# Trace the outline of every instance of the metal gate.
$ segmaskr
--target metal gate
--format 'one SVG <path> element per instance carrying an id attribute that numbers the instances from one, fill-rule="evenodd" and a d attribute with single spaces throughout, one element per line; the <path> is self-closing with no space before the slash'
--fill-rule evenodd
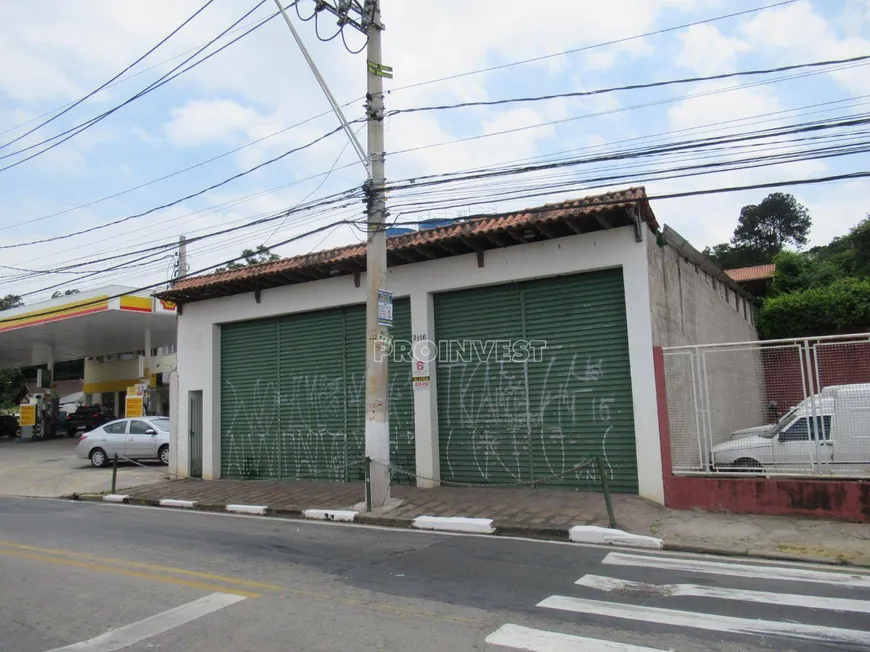
<path id="1" fill-rule="evenodd" d="M 435 296 L 435 332 L 438 342 L 438 389 L 439 439 L 442 479 L 460 482 L 509 483 L 543 479 L 570 471 L 575 465 L 592 457 L 602 457 L 613 489 L 624 492 L 637 492 L 637 468 L 623 278 L 620 269 L 439 294 Z M 587 468 L 553 479 L 552 484 L 598 490 L 597 469 Z"/>
<path id="2" fill-rule="evenodd" d="M 223 477 L 315 478 L 342 481 L 362 479 L 362 466 L 347 466 L 364 455 L 365 393 L 365 309 L 361 304 L 264 320 L 222 326 L 221 349 L 221 465 Z M 414 469 L 414 422 L 410 364 L 390 365 L 389 405 L 391 458 L 402 467 Z M 398 340 L 411 341 L 410 301 L 402 298 L 395 301 L 393 336 Z"/>
<path id="3" fill-rule="evenodd" d="M 191 391 L 189 394 L 189 406 L 188 410 L 189 420 L 189 457 L 190 461 L 189 476 L 195 478 L 202 478 L 203 444 L 203 398 L 202 391 Z"/>
<path id="4" fill-rule="evenodd" d="M 870 476 L 870 334 L 827 337 L 663 348 L 672 469 L 678 475 L 721 473 L 761 473 L 767 475 L 829 475 Z"/>

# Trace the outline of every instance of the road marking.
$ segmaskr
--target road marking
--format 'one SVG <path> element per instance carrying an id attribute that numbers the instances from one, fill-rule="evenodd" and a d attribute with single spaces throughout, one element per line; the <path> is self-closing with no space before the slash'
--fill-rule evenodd
<path id="1" fill-rule="evenodd" d="M 740 577 L 775 580 L 810 582 L 861 588 L 870 588 L 870 576 L 864 575 L 822 571 L 782 566 L 748 566 L 732 563 L 638 555 L 622 553 L 610 553 L 604 558 L 603 563 L 611 565 L 640 567 Z"/>
<path id="2" fill-rule="evenodd" d="M 721 599 L 836 611 L 862 613 L 870 613 L 870 601 L 840 598 L 834 598 L 726 588 L 687 584 L 670 584 L 658 585 L 594 575 L 586 575 L 575 582 L 576 584 L 609 592 L 614 591 L 666 597 L 685 596 Z"/>
<path id="3" fill-rule="evenodd" d="M 810 625 L 800 623 L 749 619 L 696 612 L 673 610 L 629 604 L 624 604 L 591 600 L 562 596 L 550 596 L 536 606 L 586 614 L 713 631 L 752 635 L 776 635 L 805 640 L 829 643 L 870 645 L 870 631 L 851 630 L 831 627 Z"/>
<path id="4" fill-rule="evenodd" d="M 507 623 L 485 639 L 486 643 L 532 652 L 663 652 L 662 650 L 570 635 L 554 632 L 534 629 Z"/>
<path id="5" fill-rule="evenodd" d="M 224 609 L 244 599 L 242 596 L 223 593 L 214 593 L 194 601 L 163 612 L 82 642 L 48 651 L 51 652 L 113 652 L 136 644 L 144 640 L 158 635 L 219 610 Z"/>
<path id="6" fill-rule="evenodd" d="M 167 566 L 150 564 L 122 559 L 98 556 L 72 552 L 64 550 L 38 547 L 0 540 L 0 554 L 3 547 L 7 547 L 40 553 L 93 561 L 105 564 L 117 564 L 125 566 L 160 572 L 177 574 L 220 582 L 225 582 L 251 588 L 270 590 L 283 590 L 282 586 L 246 580 L 214 574 Z"/>
<path id="7" fill-rule="evenodd" d="M 240 596 L 252 598 L 260 597 L 260 594 L 231 587 L 220 586 L 197 581 L 187 580 L 155 574 L 103 565 L 95 563 L 70 559 L 65 559 L 9 550 L 0 549 L 0 555 L 8 556 L 42 562 L 62 565 L 90 570 L 107 572 L 137 578 L 189 587 L 212 592 L 230 593 Z"/>

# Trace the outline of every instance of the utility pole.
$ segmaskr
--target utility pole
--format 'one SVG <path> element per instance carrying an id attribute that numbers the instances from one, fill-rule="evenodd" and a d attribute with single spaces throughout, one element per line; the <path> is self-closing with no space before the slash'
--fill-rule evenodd
<path id="1" fill-rule="evenodd" d="M 381 26 L 379 0 L 366 0 L 367 26 L 367 84 L 366 111 L 368 120 L 367 143 L 371 175 L 367 185 L 367 219 L 368 229 L 366 270 L 367 282 L 366 327 L 366 402 L 365 453 L 373 462 L 370 473 L 372 505 L 381 508 L 390 496 L 390 469 L 388 383 L 388 332 L 380 322 L 379 313 L 381 290 L 385 290 L 387 266 L 386 243 L 385 154 L 383 120 L 384 116 L 383 71 L 381 44 Z"/>
<path id="2" fill-rule="evenodd" d="M 187 259 L 187 254 L 186 237 L 182 234 L 179 238 L 178 251 L 178 256 L 175 273 L 170 281 L 170 285 L 177 283 L 178 279 L 185 276 L 188 270 Z"/>
<path id="3" fill-rule="evenodd" d="M 392 316 L 392 299 L 385 287 L 387 269 L 386 238 L 385 157 L 383 122 L 384 114 L 383 78 L 392 78 L 392 68 L 382 64 L 380 0 L 315 0 L 315 21 L 325 12 L 337 17 L 340 31 L 348 26 L 367 35 L 367 85 L 366 110 L 368 131 L 367 152 L 363 149 L 294 27 L 280 0 L 274 0 L 304 57 L 367 172 L 367 179 L 363 187 L 366 195 L 367 227 L 367 261 L 366 266 L 367 288 L 366 321 L 366 395 L 365 455 L 373 462 L 370 466 L 370 498 L 373 507 L 382 507 L 390 497 L 390 471 L 388 381 L 389 328 Z M 389 308 L 388 315 L 381 315 L 381 307 Z"/>

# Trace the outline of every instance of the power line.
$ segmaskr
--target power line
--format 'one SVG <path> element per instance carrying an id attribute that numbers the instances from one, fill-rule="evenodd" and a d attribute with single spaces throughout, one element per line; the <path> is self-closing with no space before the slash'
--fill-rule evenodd
<path id="1" fill-rule="evenodd" d="M 669 104 L 685 100 L 711 96 L 763 85 L 778 83 L 815 75 L 823 73 L 819 71 L 806 72 L 732 86 L 678 96 L 612 109 L 547 121 L 539 123 L 439 142 L 395 151 L 389 154 L 395 156 L 412 152 L 514 133 L 587 119 Z M 844 66 L 838 70 L 867 65 L 867 61 Z"/>
<path id="2" fill-rule="evenodd" d="M 389 93 L 475 75 L 540 61 L 566 55 L 618 44 L 680 30 L 695 26 L 759 12 L 797 2 L 799 0 L 785 0 L 780 2 L 742 11 L 727 14 L 635 35 L 618 39 L 580 47 L 522 60 L 428 80 L 394 88 Z"/>
<path id="3" fill-rule="evenodd" d="M 104 89 L 108 89 L 116 86 L 180 58 L 196 50 L 206 44 L 200 44 L 200 45 L 182 52 L 127 76 L 107 84 Z M 73 101 L 56 107 L 39 115 L 0 131 L 0 135 L 3 135 L 69 107 L 70 107 L 78 101 Z M 229 35 L 243 30 L 260 21 L 251 21 L 251 22 L 243 24 L 227 33 Z"/>
<path id="4" fill-rule="evenodd" d="M 349 224 L 355 221 L 341 220 L 297 235 L 275 244 L 274 248 L 291 243 L 344 224 Z M 243 259 L 243 256 L 237 256 L 223 262 L 211 265 L 179 277 L 175 280 L 181 280 L 207 272 L 233 263 Z M 131 292 L 136 293 L 151 290 L 165 285 L 165 281 L 154 283 L 108 297 L 111 300 L 125 296 Z M 83 302 L 78 306 L 82 308 L 103 303 L 107 298 L 100 298 L 87 302 Z M 59 313 L 67 309 L 62 307 L 51 310 L 40 311 L 40 316 L 46 316 Z M 22 317 L 0 317 L 0 324 L 19 321 Z"/>
<path id="5" fill-rule="evenodd" d="M 165 37 L 145 53 L 109 80 L 81 98 L 70 104 L 58 113 L 10 141 L 0 146 L 1 150 L 22 139 L 57 119 L 88 99 L 107 87 L 154 52 L 181 30 L 209 6 L 215 1 L 213 0 L 207 0 L 207 2 Z"/>
<path id="6" fill-rule="evenodd" d="M 331 113 L 331 111 L 326 111 L 268 135 L 249 142 L 223 153 L 160 177 L 95 200 L 33 219 L 20 222 L 5 226 L 4 229 L 8 229 L 28 225 L 92 206 L 102 202 L 122 196 L 143 188 L 166 180 L 224 158 L 240 151 L 315 120 Z"/>
<path id="7" fill-rule="evenodd" d="M 29 246 L 66 239 L 100 230 L 135 219 L 140 218 L 160 210 L 168 208 L 216 189 L 266 166 L 274 163 L 292 154 L 312 146 L 344 129 L 340 126 L 304 145 L 295 148 L 246 170 L 205 188 L 159 206 L 131 215 L 86 229 L 66 234 L 19 244 L 0 246 L 0 250 Z"/>
<path id="8" fill-rule="evenodd" d="M 278 13 L 273 14 L 264 19 L 248 30 L 208 55 L 179 72 L 174 72 L 180 68 L 207 48 L 216 42 L 268 0 L 261 0 L 258 4 L 252 9 L 191 56 L 156 80 L 140 92 L 121 103 L 99 115 L 40 142 L 10 153 L 0 156 L 0 160 L 15 156 L 45 144 L 56 141 L 47 147 L 33 154 L 1 168 L 0 172 L 13 168 L 42 154 L 60 145 L 88 129 L 132 102 L 164 85 L 201 64 L 272 20 Z"/>
<path id="9" fill-rule="evenodd" d="M 506 104 L 536 102 L 558 99 L 584 97 L 623 91 L 646 89 L 725 79 L 737 77 L 765 75 L 795 70 L 853 63 L 870 60 L 870 55 L 864 55 L 844 59 L 821 61 L 783 66 L 773 68 L 749 70 L 705 76 L 700 76 L 626 85 L 586 91 L 582 91 L 495 100 L 465 102 L 452 104 L 427 106 L 390 110 L 386 116 L 411 113 L 447 110 L 472 107 L 495 106 Z"/>

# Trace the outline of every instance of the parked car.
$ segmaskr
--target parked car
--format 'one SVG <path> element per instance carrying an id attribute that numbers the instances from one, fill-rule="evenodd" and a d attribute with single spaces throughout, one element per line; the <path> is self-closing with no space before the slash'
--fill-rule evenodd
<path id="1" fill-rule="evenodd" d="M 133 460 L 157 459 L 167 466 L 169 462 L 169 451 L 170 421 L 168 417 L 146 417 L 115 420 L 100 426 L 82 436 L 77 447 L 77 453 L 81 458 L 89 459 L 94 467 L 102 467 L 107 465 L 116 453 L 121 457 Z"/>
<path id="2" fill-rule="evenodd" d="M 815 396 L 806 399 L 793 408 L 776 423 L 735 432 L 730 441 L 714 446 L 711 455 L 714 468 L 721 470 L 729 468 L 748 470 L 752 469 L 778 471 L 803 470 L 815 463 L 819 463 L 839 472 L 865 472 L 870 470 L 870 384 L 828 386 Z"/>
<path id="3" fill-rule="evenodd" d="M 99 405 L 92 406 L 82 405 L 67 416 L 66 423 L 67 434 L 70 438 L 76 435 L 81 431 L 88 432 L 115 419 L 110 410 Z"/>
<path id="4" fill-rule="evenodd" d="M 0 415 L 0 437 L 8 436 L 9 437 L 14 437 L 18 436 L 19 424 L 18 419 L 16 415 Z"/>

